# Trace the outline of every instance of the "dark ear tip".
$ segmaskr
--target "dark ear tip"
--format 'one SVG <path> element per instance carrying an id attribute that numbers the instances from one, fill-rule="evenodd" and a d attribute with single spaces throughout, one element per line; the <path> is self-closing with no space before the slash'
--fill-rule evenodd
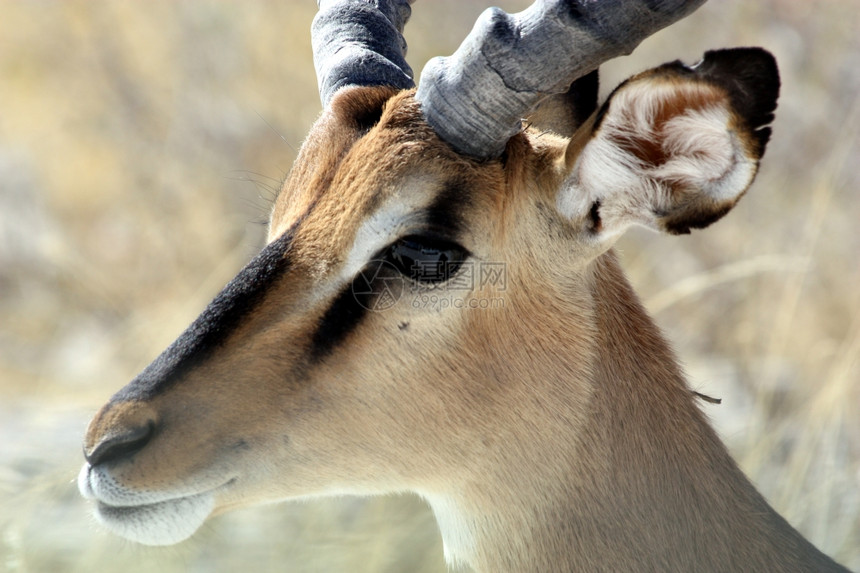
<path id="1" fill-rule="evenodd" d="M 744 75 L 752 74 L 770 83 L 779 84 L 779 76 L 776 58 L 768 51 L 759 47 L 738 47 L 716 50 L 711 50 L 706 52 L 702 61 L 697 68 L 702 69 L 715 68 L 730 68 L 733 73 Z"/>
<path id="2" fill-rule="evenodd" d="M 759 155 L 764 154 L 764 147 L 770 136 L 770 129 L 765 127 L 773 121 L 780 89 L 779 71 L 775 57 L 769 51 L 756 47 L 745 47 L 711 51 L 706 52 L 703 60 L 693 68 L 696 73 L 720 86 L 727 91 L 734 111 L 742 117 L 760 145 Z"/>
<path id="3" fill-rule="evenodd" d="M 770 139 L 772 131 L 771 127 L 764 127 L 754 132 L 762 152 L 765 148 Z"/>
<path id="4" fill-rule="evenodd" d="M 725 79 L 733 77 L 739 82 L 755 82 L 750 87 L 757 88 L 772 97 L 773 108 L 775 109 L 775 101 L 779 94 L 780 82 L 778 67 L 775 57 L 769 51 L 756 47 L 744 47 L 710 51 L 706 52 L 703 61 L 695 68 L 699 72 L 709 76 Z"/>
<path id="5" fill-rule="evenodd" d="M 770 67 L 776 70 L 776 58 L 767 50 L 756 45 L 751 47 L 743 47 L 725 48 L 714 50 L 707 50 L 704 56 L 704 61 L 713 61 L 721 59 L 725 59 L 736 60 L 741 59 L 745 62 Z"/>

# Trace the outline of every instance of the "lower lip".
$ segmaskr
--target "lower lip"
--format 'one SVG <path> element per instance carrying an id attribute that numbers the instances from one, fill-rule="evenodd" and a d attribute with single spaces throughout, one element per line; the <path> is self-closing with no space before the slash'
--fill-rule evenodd
<path id="1" fill-rule="evenodd" d="M 199 528 L 214 509 L 214 493 L 211 491 L 199 494 L 146 505 L 121 507 L 113 506 L 98 502 L 96 509 L 96 517 L 113 533 L 133 541 L 147 545 L 171 545 L 187 539 Z"/>

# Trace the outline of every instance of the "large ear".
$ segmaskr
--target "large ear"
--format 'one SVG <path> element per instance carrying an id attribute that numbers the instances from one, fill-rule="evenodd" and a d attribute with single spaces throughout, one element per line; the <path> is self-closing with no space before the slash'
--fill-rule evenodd
<path id="1" fill-rule="evenodd" d="M 565 158 L 568 174 L 556 200 L 559 211 L 599 243 L 613 240 L 633 223 L 675 234 L 689 233 L 691 228 L 704 228 L 723 216 L 734 206 L 752 182 L 768 141 L 779 89 L 779 76 L 773 55 L 756 47 L 707 52 L 701 62 L 689 68 L 676 61 L 640 74 L 619 85 L 591 122 L 583 126 L 570 142 Z"/>

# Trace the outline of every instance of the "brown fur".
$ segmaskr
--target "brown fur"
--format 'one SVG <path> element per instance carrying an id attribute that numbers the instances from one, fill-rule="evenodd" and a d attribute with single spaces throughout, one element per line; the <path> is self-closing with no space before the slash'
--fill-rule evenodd
<path id="1" fill-rule="evenodd" d="M 601 254 L 581 245 L 582 232 L 554 210 L 555 193 L 567 175 L 566 139 L 522 133 L 510 141 L 504 161 L 478 163 L 458 156 L 425 125 L 412 95 L 379 88 L 341 90 L 309 136 L 273 211 L 270 240 L 293 228 L 289 268 L 250 315 L 222 339 L 217 349 L 163 393 L 151 398 L 110 402 L 90 425 L 85 446 L 91 456 L 105 442 L 150 422 L 155 429 L 147 444 L 106 461 L 116 482 L 126 489 L 193 489 L 195 483 L 225 484 L 216 490 L 216 512 L 262 501 L 332 493 L 369 493 L 412 490 L 430 500 L 444 530 L 455 506 L 462 532 L 444 534 L 448 552 L 480 571 L 818 571 L 839 569 L 780 518 L 742 475 L 697 408 L 670 349 L 628 285 L 611 251 Z M 380 205 L 410 185 L 431 197 L 455 173 L 464 191 L 460 214 L 467 223 L 458 238 L 477 261 L 504 261 L 508 280 L 502 308 L 423 310 L 403 299 L 390 310 L 367 314 L 325 360 L 309 363 L 306 351 L 319 320 L 340 288 L 339 273 L 360 224 Z M 494 296 L 489 287 L 471 296 Z"/>

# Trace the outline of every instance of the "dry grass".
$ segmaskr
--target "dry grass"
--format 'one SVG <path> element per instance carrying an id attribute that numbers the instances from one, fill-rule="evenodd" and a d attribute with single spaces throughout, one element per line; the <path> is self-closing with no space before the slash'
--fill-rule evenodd
<path id="1" fill-rule="evenodd" d="M 247 510 L 215 519 L 194 539 L 177 547 L 150 550 L 112 538 L 94 525 L 72 482 L 80 462 L 79 439 L 93 410 L 170 342 L 260 245 L 269 201 L 319 107 L 307 33 L 315 3 L 209 2 L 3 3 L 0 30 L 0 435 L 0 570 L 19 571 L 339 571 L 443 571 L 438 535 L 428 511 L 413 497 L 330 501 Z M 634 232 L 620 245 L 633 281 L 677 346 L 697 390 L 723 398 L 723 405 L 708 408 L 744 468 L 775 506 L 819 546 L 855 569 L 860 569 L 860 270 L 858 131 L 860 127 L 860 14 L 853 0 L 818 2 L 720 0 L 642 45 L 635 56 L 605 66 L 605 90 L 629 73 L 677 57 L 693 62 L 705 49 L 733 45 L 763 45 L 778 55 L 784 87 L 773 139 L 753 191 L 727 219 L 707 232 L 679 239 Z M 431 55 L 451 53 L 484 3 L 422 0 L 407 34 L 416 71 Z"/>

